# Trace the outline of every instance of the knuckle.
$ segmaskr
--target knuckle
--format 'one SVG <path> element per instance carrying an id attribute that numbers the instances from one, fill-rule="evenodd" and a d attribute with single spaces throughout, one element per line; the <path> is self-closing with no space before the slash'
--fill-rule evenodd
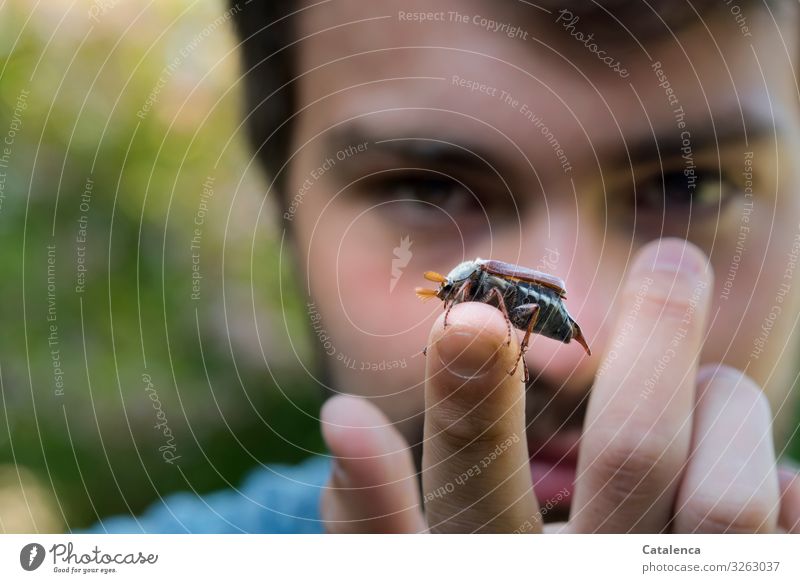
<path id="1" fill-rule="evenodd" d="M 431 427 L 435 435 L 430 436 L 447 444 L 448 448 L 458 450 L 469 448 L 475 448 L 489 445 L 494 446 L 505 425 L 499 417 L 489 415 L 479 407 L 469 410 L 461 407 L 443 403 L 436 406 L 435 410 L 431 412 Z"/>
<path id="2" fill-rule="evenodd" d="M 470 534 L 480 530 L 483 524 L 480 520 L 476 520 L 472 514 L 465 516 L 453 508 L 451 512 L 429 512 L 427 519 L 430 525 L 429 531 L 434 534 Z"/>
<path id="3" fill-rule="evenodd" d="M 658 496 L 676 475 L 681 463 L 668 439 L 652 435 L 645 438 L 638 434 L 634 436 L 618 436 L 601 450 L 594 463 L 597 474 L 604 482 L 604 490 L 620 499 Z"/>
<path id="4" fill-rule="evenodd" d="M 683 521 L 687 526 L 687 530 L 694 532 L 713 534 L 728 533 L 754 533 L 773 532 L 773 508 L 765 498 L 755 496 L 747 498 L 734 495 L 724 499 L 714 498 L 709 496 L 699 497 L 689 502 L 686 509 L 682 511 Z"/>
<path id="5" fill-rule="evenodd" d="M 691 309 L 690 298 L 680 295 L 674 290 L 660 290 L 655 292 L 651 292 L 642 300 L 642 313 L 653 319 L 664 320 L 682 320 Z"/>
<path id="6" fill-rule="evenodd" d="M 674 320 L 691 319 L 698 308 L 698 304 L 708 286 L 707 281 L 699 276 L 688 276 L 684 274 L 660 272 L 652 274 L 650 278 L 651 284 L 645 288 L 641 287 L 627 287 L 629 303 L 635 301 L 641 305 L 641 311 L 649 317 L 654 318 Z"/>

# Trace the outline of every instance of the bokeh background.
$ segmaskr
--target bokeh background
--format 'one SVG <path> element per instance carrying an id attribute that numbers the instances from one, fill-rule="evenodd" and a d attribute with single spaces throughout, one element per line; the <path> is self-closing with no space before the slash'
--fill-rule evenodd
<path id="1" fill-rule="evenodd" d="M 267 182 L 249 154 L 241 121 L 239 72 L 230 19 L 223 2 L 199 0 L 0 0 L 0 141 L 0 180 L 0 531 L 61 531 L 86 527 L 103 515 L 137 513 L 161 496 L 177 490 L 205 492 L 235 484 L 257 463 L 294 462 L 322 448 L 315 416 L 322 396 L 297 363 L 310 361 L 312 344 L 289 266 L 282 262 L 281 239 Z M 171 464 L 164 461 L 164 447 L 180 460 Z M 800 458 L 800 443 L 793 444 L 793 457 Z"/>
<path id="2" fill-rule="evenodd" d="M 0 165 L 0 239 L 0 410 L 0 531 L 79 529 L 106 515 L 136 513 L 173 490 L 209 491 L 239 482 L 246 471 L 260 463 L 297 461 L 322 446 L 315 418 L 320 402 L 319 388 L 310 386 L 296 363 L 306 361 L 311 347 L 289 270 L 280 260 L 280 244 L 266 180 L 252 162 L 240 118 L 239 72 L 231 21 L 222 2 L 179 0 L 0 0 L 0 143 Z M 181 458 L 171 464 L 163 460 L 166 449 Z"/>

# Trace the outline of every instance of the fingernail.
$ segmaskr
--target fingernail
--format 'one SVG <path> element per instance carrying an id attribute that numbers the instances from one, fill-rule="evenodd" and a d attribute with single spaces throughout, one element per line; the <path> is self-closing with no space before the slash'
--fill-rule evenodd
<path id="1" fill-rule="evenodd" d="M 494 366 L 498 359 L 500 347 L 470 332 L 454 330 L 445 332 L 443 336 L 435 343 L 437 353 L 443 365 L 449 373 L 464 379 L 478 378 L 487 374 Z"/>
<path id="2" fill-rule="evenodd" d="M 706 271 L 708 262 L 704 253 L 693 244 L 681 239 L 668 238 L 651 242 L 642 249 L 633 264 L 632 271 L 640 273 L 666 272 L 675 273 L 684 273 L 696 276 L 702 274 Z"/>

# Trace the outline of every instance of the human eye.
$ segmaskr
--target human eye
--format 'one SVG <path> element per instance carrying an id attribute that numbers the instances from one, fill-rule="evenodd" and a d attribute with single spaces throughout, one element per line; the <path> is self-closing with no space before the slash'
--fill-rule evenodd
<path id="1" fill-rule="evenodd" d="M 449 214 L 458 214 L 468 212 L 480 212 L 480 205 L 474 193 L 464 184 L 450 177 L 436 173 L 407 172 L 405 173 L 394 173 L 374 185 L 375 195 L 386 200 L 401 202 L 418 203 L 432 207 L 429 211 L 438 209 Z"/>
<path id="2" fill-rule="evenodd" d="M 624 188 L 629 194 L 617 213 L 618 220 L 637 237 L 647 239 L 657 236 L 671 236 L 696 237 L 699 233 L 723 228 L 728 224 L 729 210 L 734 207 L 730 203 L 743 195 L 744 189 L 733 177 L 736 173 L 729 169 L 730 164 L 709 163 L 686 170 L 677 164 L 673 166 L 656 165 L 646 169 L 638 168 L 634 170 L 634 181 Z"/>
<path id="3" fill-rule="evenodd" d="M 433 228 L 445 224 L 455 224 L 459 225 L 479 223 L 486 224 L 513 204 L 510 193 L 504 192 L 488 180 L 480 181 L 460 178 L 451 174 L 429 170 L 397 169 L 378 173 L 366 180 L 360 188 L 369 201 L 393 223 L 401 223 L 419 228 Z"/>
<path id="4" fill-rule="evenodd" d="M 662 214 L 667 218 L 684 218 L 690 214 L 700 217 L 715 213 L 740 192 L 739 187 L 717 169 L 707 169 L 697 168 L 690 171 L 669 171 L 648 177 L 637 184 L 635 190 L 635 202 L 638 212 Z"/>

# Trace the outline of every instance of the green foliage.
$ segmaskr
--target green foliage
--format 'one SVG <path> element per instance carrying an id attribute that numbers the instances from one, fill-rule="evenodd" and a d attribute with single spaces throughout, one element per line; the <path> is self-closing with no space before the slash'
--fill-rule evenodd
<path id="1" fill-rule="evenodd" d="M 289 340 L 304 361 L 310 352 L 300 297 L 286 268 L 279 276 L 280 258 L 264 181 L 254 171 L 239 121 L 239 81 L 230 23 L 213 24 L 225 8 L 218 3 L 183 0 L 62 3 L 13 0 L 0 4 L 0 142 L 17 126 L 5 168 L 0 167 L 0 264 L 4 272 L 0 292 L 0 374 L 3 414 L 0 418 L 0 462 L 30 468 L 56 496 L 66 528 L 81 528 L 108 514 L 137 512 L 170 491 L 191 489 L 203 492 L 237 483 L 245 471 L 262 462 L 293 462 L 322 447 L 315 419 L 320 397 L 296 368 Z M 199 245 L 200 300 L 192 299 L 193 252 L 191 245 L 201 204 L 207 204 Z M 168 423 L 178 463 L 165 463 L 161 450 L 168 442 L 158 424 L 159 410 Z M 78 292 L 80 266 L 86 266 L 84 287 Z M 210 181 L 213 195 L 203 199 L 204 185 Z M 794 440 L 793 455 L 800 460 L 800 440 Z"/>
<path id="2" fill-rule="evenodd" d="M 89 19 L 88 10 L 101 4 L 31 3 L 18 0 L 0 7 L 0 141 L 14 122 L 17 126 L 7 164 L 0 217 L 0 263 L 5 271 L 0 294 L 0 360 L 4 414 L 0 420 L 0 461 L 29 467 L 55 492 L 65 526 L 78 529 L 107 514 L 136 512 L 170 491 L 192 489 L 202 492 L 237 483 L 245 471 L 261 462 L 296 461 L 322 448 L 316 422 L 319 395 L 302 380 L 284 347 L 290 338 L 304 356 L 309 350 L 297 301 L 281 306 L 277 275 L 279 260 L 269 205 L 263 208 L 264 182 L 253 172 L 239 119 L 238 71 L 229 22 L 215 22 L 224 9 L 216 4 L 175 0 L 150 6 L 121 0 Z M 194 262 L 200 267 L 200 299 L 192 299 Z M 283 273 L 283 298 L 292 298 L 291 274 Z M 161 453 L 170 444 L 180 460 L 166 464 Z M 291 328 L 284 330 L 284 312 Z"/>

